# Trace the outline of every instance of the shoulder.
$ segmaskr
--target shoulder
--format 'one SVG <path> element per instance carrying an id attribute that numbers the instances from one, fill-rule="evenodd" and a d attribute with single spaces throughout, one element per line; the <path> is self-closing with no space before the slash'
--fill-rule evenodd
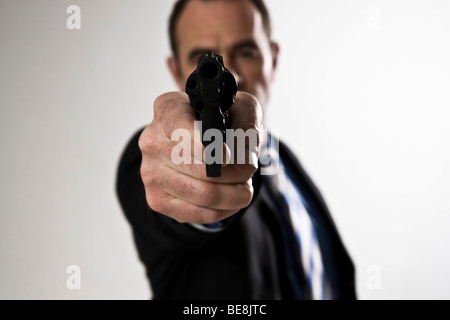
<path id="1" fill-rule="evenodd" d="M 299 157 L 295 153 L 287 144 L 282 141 L 279 141 L 279 150 L 280 158 L 283 164 L 294 177 L 297 183 L 300 183 L 303 187 L 303 189 L 308 189 L 312 192 L 315 197 L 319 198 L 322 203 L 323 201 L 322 196 L 319 191 L 315 184 L 303 166 Z"/>
<path id="2" fill-rule="evenodd" d="M 116 192 L 123 209 L 125 209 L 141 195 L 143 189 L 143 185 L 140 176 L 140 169 L 142 157 L 138 144 L 139 138 L 144 128 L 141 128 L 132 134 L 131 137 L 126 144 L 120 156 L 116 174 Z"/>
<path id="3" fill-rule="evenodd" d="M 125 170 L 131 166 L 134 167 L 138 161 L 140 165 L 141 158 L 141 154 L 138 143 L 140 137 L 142 133 L 145 128 L 141 128 L 132 134 L 123 151 L 120 158 L 119 167 L 119 172 Z"/>

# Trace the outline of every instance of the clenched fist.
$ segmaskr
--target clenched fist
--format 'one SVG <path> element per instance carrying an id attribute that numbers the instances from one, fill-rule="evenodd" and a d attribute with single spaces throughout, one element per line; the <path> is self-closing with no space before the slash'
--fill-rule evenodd
<path id="1" fill-rule="evenodd" d="M 145 187 L 147 203 L 153 210 L 172 218 L 180 223 L 209 224 L 221 221 L 238 212 L 249 205 L 253 196 L 252 177 L 257 169 L 257 162 L 254 158 L 258 158 L 262 129 L 262 112 L 261 107 L 256 98 L 249 94 L 242 92 L 237 92 L 236 101 L 230 110 L 231 124 L 232 129 L 252 130 L 257 136 L 257 145 L 245 144 L 246 150 L 235 150 L 231 152 L 224 144 L 225 154 L 237 156 L 241 154 L 246 155 L 246 162 L 236 159 L 228 159 L 232 164 L 223 164 L 221 178 L 206 178 L 206 165 L 202 159 L 198 159 L 198 155 L 203 155 L 203 147 L 201 141 L 195 141 L 200 136 L 195 131 L 194 124 L 197 120 L 191 106 L 187 95 L 180 92 L 173 92 L 162 95 L 155 100 L 154 107 L 154 120 L 142 133 L 139 140 L 139 147 L 142 153 L 141 177 Z M 184 129 L 190 133 L 192 150 L 188 155 L 184 154 L 184 158 L 190 157 L 194 160 L 176 165 L 172 158 L 173 149 L 177 147 L 178 142 L 171 139 L 173 132 L 178 129 Z M 202 150 L 194 150 L 201 147 Z"/>

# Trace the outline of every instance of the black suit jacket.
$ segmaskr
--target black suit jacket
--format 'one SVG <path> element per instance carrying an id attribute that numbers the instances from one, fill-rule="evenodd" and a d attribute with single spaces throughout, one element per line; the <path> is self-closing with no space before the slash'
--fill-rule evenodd
<path id="1" fill-rule="evenodd" d="M 153 299 L 293 299 L 294 295 L 288 275 L 286 259 L 287 251 L 283 241 L 283 232 L 276 214 L 276 204 L 271 201 L 268 195 L 264 177 L 257 172 L 253 180 L 255 192 L 251 205 L 228 220 L 223 231 L 216 233 L 209 233 L 201 231 L 188 224 L 181 224 L 150 209 L 146 201 L 144 187 L 140 177 L 141 152 L 138 147 L 138 138 L 143 130 L 139 130 L 132 138 L 125 150 L 119 164 L 117 180 L 117 193 L 124 213 L 131 226 L 139 257 L 145 266 L 153 294 Z M 326 270 L 330 277 L 335 299 L 355 299 L 354 267 L 320 194 L 293 154 L 284 144 L 280 144 L 280 154 L 285 166 L 295 173 L 297 182 L 303 195 L 315 209 L 322 227 L 317 231 Z"/>

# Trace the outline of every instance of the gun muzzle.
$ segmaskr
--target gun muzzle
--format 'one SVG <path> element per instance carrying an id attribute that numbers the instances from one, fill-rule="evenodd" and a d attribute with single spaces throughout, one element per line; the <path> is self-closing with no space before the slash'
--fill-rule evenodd
<path id="1" fill-rule="evenodd" d="M 202 124 L 202 143 L 206 149 L 213 141 L 209 141 L 204 139 L 206 132 L 210 129 L 220 130 L 222 142 L 226 142 L 226 130 L 228 126 L 228 111 L 234 103 L 237 90 L 237 84 L 235 79 L 231 72 L 225 68 L 223 59 L 224 58 L 211 52 L 199 58 L 197 69 L 191 74 L 186 83 L 186 92 L 189 97 L 191 106 L 194 110 L 198 119 Z M 220 177 L 223 158 L 223 143 L 220 148 L 215 148 L 210 154 L 206 154 L 205 161 L 207 165 L 206 172 L 208 177 Z M 214 159 L 220 159 L 220 161 L 214 161 Z"/>

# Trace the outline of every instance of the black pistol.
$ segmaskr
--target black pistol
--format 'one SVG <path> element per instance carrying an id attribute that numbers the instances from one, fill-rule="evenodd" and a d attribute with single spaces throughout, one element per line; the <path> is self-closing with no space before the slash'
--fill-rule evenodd
<path id="1" fill-rule="evenodd" d="M 234 105 L 237 89 L 237 84 L 233 75 L 224 65 L 223 57 L 210 52 L 199 58 L 197 69 L 191 74 L 186 83 L 186 92 L 189 97 L 191 106 L 195 112 L 198 120 L 202 122 L 202 143 L 205 148 L 213 141 L 205 141 L 204 136 L 205 132 L 210 129 L 218 129 L 222 134 L 223 142 L 226 142 L 226 130 L 229 124 L 228 110 Z M 221 173 L 222 163 L 216 163 L 205 158 L 207 164 L 206 169 L 207 177 L 220 177 Z M 214 158 L 223 160 L 223 148 L 215 148 L 211 155 Z"/>

